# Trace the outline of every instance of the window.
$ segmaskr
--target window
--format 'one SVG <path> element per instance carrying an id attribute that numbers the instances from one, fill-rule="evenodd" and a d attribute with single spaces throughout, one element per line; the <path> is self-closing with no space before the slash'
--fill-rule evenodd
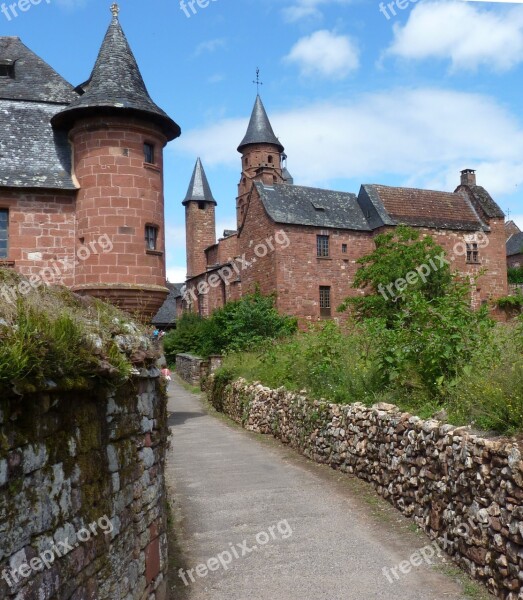
<path id="1" fill-rule="evenodd" d="M 478 243 L 467 243 L 466 247 L 467 249 L 467 263 L 478 264 L 479 262 L 479 256 Z"/>
<path id="2" fill-rule="evenodd" d="M 320 315 L 326 317 L 331 317 L 331 288 L 327 286 L 320 286 L 319 290 L 320 296 Z"/>
<path id="3" fill-rule="evenodd" d="M 268 162 L 269 164 L 273 164 L 273 157 L 274 156 L 270 155 L 268 157 Z"/>
<path id="4" fill-rule="evenodd" d="M 144 143 L 144 159 L 145 163 L 152 164 L 156 163 L 155 162 L 155 150 L 154 145 L 153 145 L 149 143 Z"/>
<path id="5" fill-rule="evenodd" d="M 329 257 L 329 235 L 317 235 L 317 257 Z"/>
<path id="6" fill-rule="evenodd" d="M 342 244 L 342 252 L 343 254 L 347 254 L 348 249 L 347 244 Z"/>
<path id="7" fill-rule="evenodd" d="M 9 78 L 14 78 L 14 65 L 12 61 L 10 60 L 0 60 L 0 77 Z"/>
<path id="8" fill-rule="evenodd" d="M 201 201 L 199 202 L 198 203 L 198 209 L 201 210 L 205 210 L 205 202 Z"/>
<path id="9" fill-rule="evenodd" d="M 150 251 L 157 251 L 158 233 L 158 227 L 154 226 L 147 225 L 145 229 L 145 235 L 146 249 Z"/>
<path id="10" fill-rule="evenodd" d="M 0 209 L 0 258 L 4 259 L 8 257 L 8 216 L 9 214 L 7 209 Z"/>

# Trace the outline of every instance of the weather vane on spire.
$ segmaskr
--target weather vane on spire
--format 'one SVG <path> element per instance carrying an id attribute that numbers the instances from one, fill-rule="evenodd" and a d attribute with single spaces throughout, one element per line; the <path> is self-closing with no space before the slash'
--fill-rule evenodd
<path id="1" fill-rule="evenodd" d="M 116 2 L 112 4 L 111 9 L 111 10 L 113 17 L 118 17 L 119 12 L 120 10 L 118 5 Z"/>
<path id="2" fill-rule="evenodd" d="M 257 68 L 256 73 L 256 80 L 252 82 L 257 85 L 257 93 L 259 93 L 259 89 L 260 85 L 263 85 L 263 82 L 260 81 L 260 70 L 261 69 Z"/>

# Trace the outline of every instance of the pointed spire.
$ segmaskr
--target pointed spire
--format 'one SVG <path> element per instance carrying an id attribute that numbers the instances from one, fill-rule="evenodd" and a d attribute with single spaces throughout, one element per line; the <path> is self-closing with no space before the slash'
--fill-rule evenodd
<path id="1" fill-rule="evenodd" d="M 125 112 L 158 123 L 169 140 L 175 139 L 181 132 L 179 126 L 162 110 L 155 104 L 149 95 L 135 58 L 120 24 L 118 16 L 119 8 L 116 3 L 110 8 L 113 16 L 102 45 L 90 79 L 84 87 L 85 93 L 53 118 L 52 123 L 57 126 L 70 126 L 78 117 L 101 113 L 120 114 Z"/>
<path id="2" fill-rule="evenodd" d="M 189 201 L 210 202 L 215 205 L 217 204 L 214 198 L 209 184 L 200 158 L 198 158 L 196 163 L 186 196 L 182 204 L 186 206 Z"/>
<path id="3" fill-rule="evenodd" d="M 282 153 L 284 148 L 275 135 L 260 96 L 258 94 L 254 106 L 251 116 L 247 132 L 238 149 L 239 152 L 242 152 L 244 147 L 250 144 L 256 144 L 263 143 L 276 145 Z"/>

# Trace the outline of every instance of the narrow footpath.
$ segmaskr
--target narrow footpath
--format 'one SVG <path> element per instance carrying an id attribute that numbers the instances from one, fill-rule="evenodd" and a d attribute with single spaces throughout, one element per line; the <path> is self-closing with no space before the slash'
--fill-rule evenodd
<path id="1" fill-rule="evenodd" d="M 174 517 L 173 528 L 178 549 L 171 575 L 171 600 L 405 600 L 466 599 L 461 584 L 445 573 L 441 565 L 429 566 L 420 554 L 412 555 L 423 548 L 428 562 L 434 549 L 426 536 L 415 533 L 412 523 L 379 498 L 368 484 L 310 462 L 274 440 L 244 431 L 215 415 L 208 414 L 202 399 L 174 381 L 170 384 L 169 405 L 169 424 L 172 435 L 167 461 L 167 480 Z M 404 573 L 397 567 L 401 562 Z"/>

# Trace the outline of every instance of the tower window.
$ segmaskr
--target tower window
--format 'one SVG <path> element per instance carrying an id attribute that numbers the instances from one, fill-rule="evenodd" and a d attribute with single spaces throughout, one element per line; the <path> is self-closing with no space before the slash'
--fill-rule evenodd
<path id="1" fill-rule="evenodd" d="M 155 148 L 153 144 L 148 143 L 144 143 L 144 162 L 150 164 L 155 164 Z"/>
<path id="2" fill-rule="evenodd" d="M 329 235 L 317 235 L 317 257 L 329 257 Z"/>
<path id="3" fill-rule="evenodd" d="M 331 286 L 320 286 L 319 290 L 320 300 L 320 315 L 326 317 L 331 317 Z"/>
<path id="4" fill-rule="evenodd" d="M 467 249 L 467 263 L 476 264 L 480 263 L 479 258 L 479 254 L 478 243 L 467 243 L 466 247 Z"/>
<path id="5" fill-rule="evenodd" d="M 347 244 L 342 244 L 342 253 L 345 254 L 347 253 L 348 249 L 348 248 Z"/>
<path id="6" fill-rule="evenodd" d="M 205 208 L 205 202 L 200 201 L 199 203 L 198 201 L 198 209 L 200 210 L 204 210 Z"/>
<path id="7" fill-rule="evenodd" d="M 157 226 L 147 225 L 145 229 L 145 235 L 146 249 L 150 251 L 156 251 L 157 249 L 159 228 Z"/>
<path id="8" fill-rule="evenodd" d="M 268 162 L 269 164 L 273 164 L 273 157 L 274 156 L 270 155 L 268 157 Z"/>
<path id="9" fill-rule="evenodd" d="M 0 209 L 0 258 L 4 259 L 8 257 L 8 233 L 9 211 L 6 209 Z"/>

